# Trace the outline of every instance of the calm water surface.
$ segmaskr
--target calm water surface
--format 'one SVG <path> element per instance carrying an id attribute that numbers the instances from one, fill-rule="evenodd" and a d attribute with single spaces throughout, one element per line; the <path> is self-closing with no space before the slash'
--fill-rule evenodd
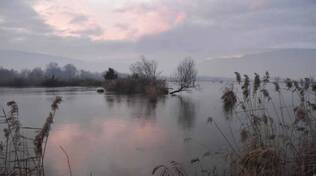
<path id="1" fill-rule="evenodd" d="M 0 103 L 4 108 L 7 101 L 14 100 L 18 103 L 20 110 L 20 118 L 24 126 L 41 127 L 47 116 L 50 105 L 55 96 L 63 96 L 63 101 L 58 111 L 50 134 L 45 164 L 48 175 L 67 175 L 68 171 L 65 157 L 59 149 L 59 145 L 63 146 L 70 156 L 73 175 L 105 175 L 114 176 L 127 175 L 144 176 L 150 175 L 153 168 L 157 165 L 173 160 L 181 162 L 188 168 L 191 159 L 208 151 L 218 151 L 223 149 L 226 143 L 215 128 L 206 123 L 209 116 L 214 117 L 225 130 L 227 124 L 223 115 L 220 97 L 225 84 L 204 82 L 200 84 L 200 88 L 189 93 L 183 93 L 178 96 L 167 96 L 156 101 L 151 101 L 141 96 L 132 96 L 116 95 L 111 93 L 99 94 L 92 88 L 25 88 L 21 89 L 5 88 L 0 88 Z"/>

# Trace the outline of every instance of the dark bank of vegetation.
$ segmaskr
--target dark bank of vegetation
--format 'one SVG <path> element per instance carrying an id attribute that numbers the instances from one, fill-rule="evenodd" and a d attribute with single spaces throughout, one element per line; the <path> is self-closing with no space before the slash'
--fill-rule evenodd
<path id="1" fill-rule="evenodd" d="M 174 75 L 169 80 L 173 81 L 177 87 L 173 89 L 168 86 L 166 78 L 161 76 L 161 72 L 158 71 L 158 64 L 154 61 L 143 58 L 130 66 L 130 74 L 120 74 L 112 68 L 109 68 L 104 74 L 95 72 L 95 73 L 83 70 L 78 70 L 74 65 L 70 64 L 61 67 L 56 63 L 49 63 L 45 69 L 40 68 L 38 67 L 31 70 L 25 69 L 21 71 L 17 71 L 12 69 L 8 69 L 0 67 L 0 87 L 54 87 L 77 86 L 103 86 L 106 90 L 122 94 L 143 94 L 152 98 L 153 98 L 170 93 L 172 95 L 195 87 L 197 73 L 194 62 L 192 59 L 187 58 L 180 63 Z"/>
<path id="2" fill-rule="evenodd" d="M 228 150 L 222 151 L 214 151 L 208 150 L 202 151 L 201 156 L 196 156 L 189 162 L 196 175 L 215 176 L 314 176 L 316 172 L 316 83 L 310 78 L 300 79 L 300 81 L 289 79 L 289 78 L 282 81 L 272 80 L 268 72 L 261 78 L 257 73 L 251 81 L 248 75 L 242 76 L 236 72 L 236 82 L 225 89 L 221 98 L 223 103 L 223 109 L 228 121 L 230 129 L 224 129 L 217 123 L 215 118 L 209 117 L 207 121 L 213 129 L 214 127 L 227 143 Z M 179 176 L 192 175 L 182 164 L 172 161 L 167 164 L 156 166 L 152 172 L 153 175 L 167 176 Z M 232 129 L 233 124 L 238 124 L 237 129 Z M 239 131 L 239 135 L 232 131 L 235 130 Z M 211 164 L 212 158 L 216 161 Z M 222 158 L 223 162 L 217 159 Z M 184 139 L 190 141 L 194 139 Z"/>
<path id="3" fill-rule="evenodd" d="M 61 67 L 56 63 L 49 63 L 45 69 L 39 68 L 35 68 L 31 70 L 25 69 L 21 71 L 18 71 L 11 69 L 0 68 L 0 86 L 3 87 L 51 87 L 74 86 L 101 86 L 103 82 L 102 73 L 93 73 L 88 71 L 82 70 L 78 70 L 74 65 L 70 64 L 64 65 L 66 66 Z"/>
<path id="4" fill-rule="evenodd" d="M 105 80 L 105 90 L 111 91 L 119 93 L 130 94 L 144 94 L 152 98 L 168 94 L 168 93 L 173 94 L 190 89 L 195 87 L 195 84 L 197 73 L 194 62 L 193 60 L 188 58 L 181 62 L 177 68 L 176 74 L 171 79 L 176 83 L 177 87 L 174 91 L 168 87 L 166 80 L 160 74 L 158 70 L 158 65 L 155 61 L 142 58 L 141 60 L 135 63 L 130 66 L 130 73 L 131 74 L 119 77 L 117 72 L 111 68 L 106 72 L 104 76 Z"/>

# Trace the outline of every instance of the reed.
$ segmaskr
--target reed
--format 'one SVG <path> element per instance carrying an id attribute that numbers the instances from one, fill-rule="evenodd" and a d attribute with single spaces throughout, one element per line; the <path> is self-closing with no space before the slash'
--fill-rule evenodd
<path id="1" fill-rule="evenodd" d="M 240 125 L 240 134 L 238 147 L 232 154 L 236 156 L 230 161 L 235 169 L 229 168 L 231 175 L 271 176 L 300 175 L 305 176 L 316 174 L 316 150 L 313 150 L 316 144 L 315 121 L 315 110 L 314 106 L 316 99 L 315 89 L 311 86 L 315 84 L 310 78 L 301 79 L 300 81 L 294 80 L 288 78 L 283 81 L 271 80 L 269 73 L 268 72 L 261 78 L 256 72 L 251 83 L 249 76 L 244 75 L 244 80 L 242 80 L 239 73 L 235 73 L 236 77 L 236 84 L 231 88 L 224 91 L 222 99 L 225 112 L 229 109 L 231 118 L 239 119 Z M 293 99 L 291 103 L 285 100 Z M 233 99 L 228 97 L 237 97 Z M 231 145 L 229 141 L 227 145 Z"/>
<path id="2" fill-rule="evenodd" d="M 235 71 L 236 79 L 232 85 L 224 89 L 221 99 L 225 115 L 229 117 L 227 123 L 234 123 L 239 125 L 236 130 L 240 132 L 240 137 L 233 135 L 229 136 L 227 131 L 234 133 L 232 129 L 224 129 L 217 123 L 215 118 L 208 118 L 209 124 L 216 129 L 225 140 L 227 144 L 227 150 L 220 152 L 207 150 L 209 160 L 204 160 L 204 155 L 194 158 L 191 162 L 197 163 L 201 166 L 203 164 L 209 166 L 198 169 L 193 175 L 261 176 L 285 176 L 289 175 L 302 176 L 314 176 L 316 173 L 316 134 L 315 130 L 316 124 L 316 83 L 310 78 L 306 78 L 299 80 L 294 80 L 289 78 L 282 80 L 272 80 L 268 72 L 261 76 L 255 72 L 252 80 L 248 75 L 240 76 L 243 75 Z M 210 162 L 219 152 L 224 162 L 218 169 L 216 164 Z"/>
<path id="3" fill-rule="evenodd" d="M 20 176 L 45 176 L 44 165 L 44 158 L 49 134 L 55 115 L 57 109 L 63 98 L 57 96 L 51 105 L 51 110 L 50 108 L 49 114 L 42 128 L 36 128 L 23 126 L 20 122 L 18 105 L 15 101 L 11 101 L 7 103 L 9 110 L 6 112 L 3 107 L 2 112 L 1 121 L 0 121 L 3 126 L 4 136 L 4 141 L 1 141 L 0 150 L 0 174 L 5 176 L 9 175 Z M 30 134 L 30 130 L 36 133 L 35 137 L 28 137 L 28 134 Z"/>

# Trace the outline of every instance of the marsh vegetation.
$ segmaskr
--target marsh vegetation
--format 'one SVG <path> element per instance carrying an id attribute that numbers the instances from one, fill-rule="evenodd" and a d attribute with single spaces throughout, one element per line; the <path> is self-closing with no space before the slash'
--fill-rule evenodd
<path id="1" fill-rule="evenodd" d="M 218 119 L 209 116 L 207 121 L 211 128 L 215 128 L 225 141 L 228 148 L 223 152 L 207 150 L 202 155 L 191 159 L 191 167 L 195 168 L 195 172 L 199 175 L 234 175 L 257 176 L 285 176 L 289 175 L 302 176 L 313 176 L 316 172 L 316 152 L 315 148 L 316 136 L 315 130 L 316 92 L 316 85 L 312 78 L 307 78 L 299 80 L 292 80 L 288 78 L 284 80 L 271 80 L 270 76 L 268 72 L 261 78 L 259 74 L 255 73 L 252 81 L 247 74 L 242 76 L 236 72 L 236 82 L 225 88 L 222 97 L 223 109 L 228 123 L 238 124 L 236 130 L 241 135 L 236 135 L 230 124 L 228 131 L 217 123 Z M 178 163 L 173 161 L 166 165 L 159 165 L 153 169 L 153 175 L 177 175 L 181 176 L 190 174 L 189 170 L 183 167 Z M 219 155 L 225 158 L 226 164 L 212 164 L 206 162 L 204 158 L 211 158 Z"/>

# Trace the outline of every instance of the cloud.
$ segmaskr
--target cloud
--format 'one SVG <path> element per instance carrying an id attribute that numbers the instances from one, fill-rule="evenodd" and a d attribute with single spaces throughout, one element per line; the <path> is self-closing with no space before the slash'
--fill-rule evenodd
<path id="1" fill-rule="evenodd" d="M 149 3 L 143 2 L 125 3 L 121 4 L 119 8 L 112 6 L 105 7 L 101 10 L 93 6 L 99 3 L 92 4 L 85 0 L 75 0 L 77 1 L 70 0 L 66 1 L 54 0 L 48 1 L 37 1 L 33 6 L 34 10 L 38 13 L 45 23 L 52 27 L 56 35 L 63 37 L 87 37 L 93 40 L 136 40 L 146 35 L 157 34 L 168 30 L 184 20 L 185 14 L 179 11 L 174 11 L 162 3 Z M 98 28 L 98 33 L 86 33 L 81 31 L 94 31 Z M 128 26 L 123 29 L 122 26 Z"/>
<path id="2" fill-rule="evenodd" d="M 128 71 L 128 64 L 136 60 L 142 55 L 157 60 L 163 69 L 171 72 L 181 58 L 188 56 L 202 60 L 209 57 L 218 57 L 228 55 L 242 54 L 268 48 L 301 47 L 316 47 L 316 2 L 312 0 L 299 1 L 295 0 L 198 0 L 127 0 L 107 1 L 95 0 L 91 1 L 83 0 L 34 0 L 30 1 L 12 0 L 10 1 L 0 1 L 0 48 L 5 48 L 44 53 L 87 60 L 97 60 L 101 62 L 106 61 L 116 68 Z"/>
<path id="3" fill-rule="evenodd" d="M 45 34 L 49 33 L 51 30 L 48 26 L 44 25 L 42 20 L 38 17 L 37 13 L 31 8 L 30 9 L 30 4 L 25 1 L 15 0 L 11 0 L 13 1 L 1 1 L 0 4 L 0 21 L 1 25 L 0 27 L 3 29 L 9 29 L 9 28 L 18 32 L 20 32 L 22 28 L 25 31 L 29 31 L 34 33 L 38 33 Z"/>
<path id="4" fill-rule="evenodd" d="M 88 21 L 89 18 L 86 16 L 82 15 L 78 15 L 76 16 L 72 18 L 74 19 L 71 19 L 70 23 L 75 23 L 73 24 L 78 23 L 79 23 L 83 22 Z"/>

